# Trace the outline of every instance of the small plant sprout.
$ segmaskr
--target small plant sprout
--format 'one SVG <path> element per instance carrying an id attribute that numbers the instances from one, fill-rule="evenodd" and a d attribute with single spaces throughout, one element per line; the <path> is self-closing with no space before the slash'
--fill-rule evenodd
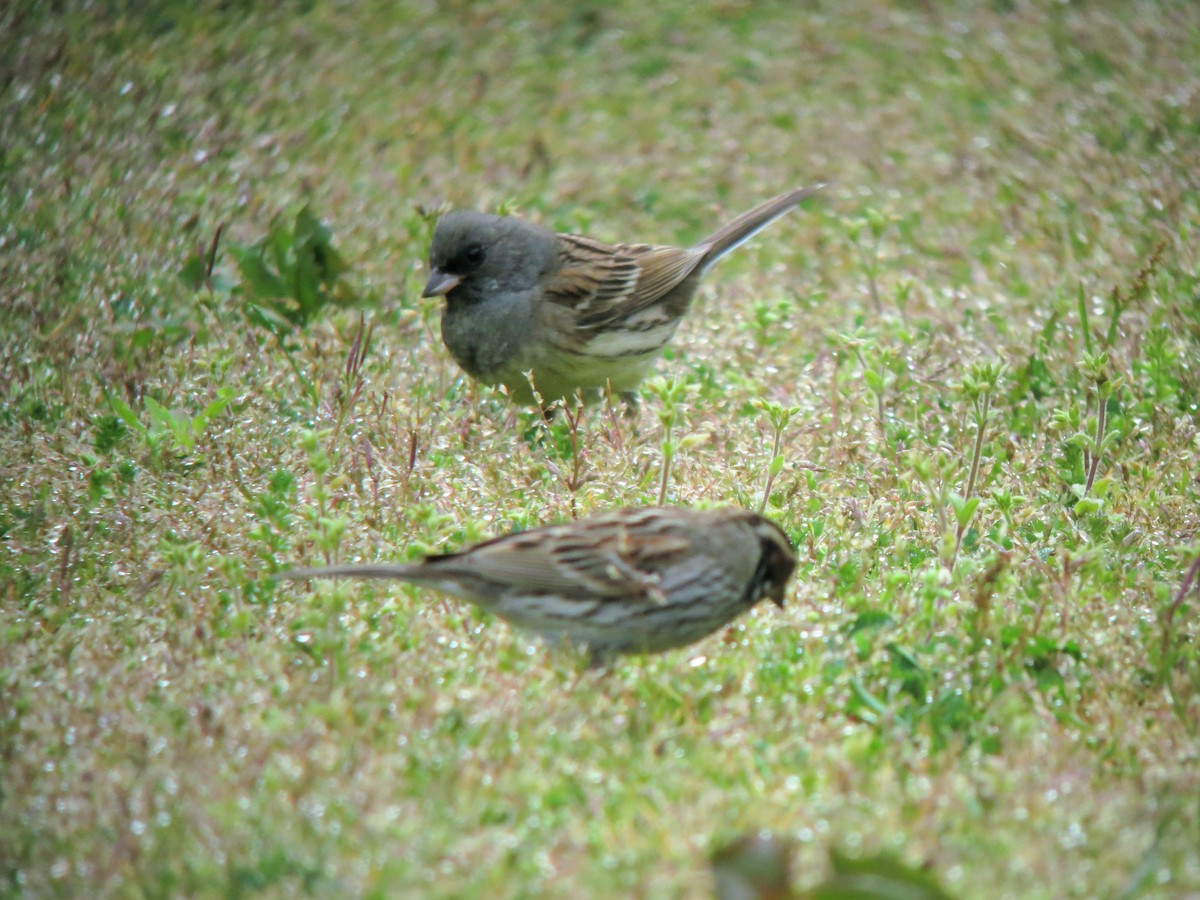
<path id="1" fill-rule="evenodd" d="M 522 413 L 522 421 L 531 423 L 522 429 L 526 440 L 544 450 L 546 454 L 546 464 L 555 474 L 569 493 L 571 517 L 578 518 L 578 493 L 591 479 L 586 449 L 583 442 L 588 437 L 584 425 L 586 414 L 586 404 L 581 389 L 572 397 L 554 401 L 548 409 L 555 414 L 533 413 Z"/>
<path id="2" fill-rule="evenodd" d="M 895 287 L 895 305 L 901 316 L 901 318 L 907 321 L 907 314 L 908 306 L 912 297 L 914 282 L 912 278 L 908 277 L 903 277 L 897 283 Z"/>
<path id="3" fill-rule="evenodd" d="M 369 350 L 374 328 L 374 323 L 368 326 L 365 321 L 365 316 L 360 314 L 359 323 L 347 355 L 346 362 L 343 370 L 341 383 L 334 401 L 338 429 L 340 430 L 352 412 L 365 386 L 362 369 Z"/>
<path id="4" fill-rule="evenodd" d="M 1151 281 L 1161 265 L 1167 243 L 1165 239 L 1157 243 L 1146 260 L 1134 275 L 1127 289 L 1123 289 L 1118 285 L 1113 287 L 1110 294 L 1110 304 L 1108 325 L 1103 338 L 1102 345 L 1105 350 L 1113 346 L 1119 335 L 1119 324 L 1122 315 L 1129 307 L 1142 301 L 1149 293 Z M 1077 298 L 1081 329 L 1084 339 L 1085 350 L 1089 354 L 1093 354 L 1093 346 L 1086 295 L 1084 285 L 1080 282 Z"/>
<path id="5" fill-rule="evenodd" d="M 858 251 L 861 270 L 866 277 L 870 296 L 877 312 L 882 312 L 883 307 L 878 288 L 878 275 L 880 267 L 880 247 L 883 237 L 891 223 L 891 219 L 875 208 L 868 207 L 861 217 L 845 220 L 844 227 L 847 235 Z"/>
<path id="6" fill-rule="evenodd" d="M 179 408 L 167 408 L 149 396 L 144 399 L 149 425 L 144 424 L 130 406 L 119 398 L 108 395 L 108 400 L 116 415 L 136 433 L 140 435 L 153 456 L 158 457 L 164 448 L 173 447 L 184 455 L 191 454 L 213 420 L 223 413 L 233 401 L 235 392 L 231 386 L 217 389 L 215 399 L 193 414 L 187 410 Z"/>
<path id="7" fill-rule="evenodd" d="M 1092 433 L 1080 432 L 1076 436 L 1083 453 L 1086 477 L 1080 500 L 1088 497 L 1097 485 L 1096 478 L 1102 459 L 1107 451 L 1119 436 L 1119 431 L 1107 431 L 1107 410 L 1108 400 L 1120 385 L 1120 379 L 1109 376 L 1109 363 L 1107 351 L 1094 354 L 1086 353 L 1080 367 L 1085 377 L 1091 383 L 1096 402 L 1094 417 L 1089 416 L 1085 424 L 1091 426 Z M 1078 512 L 1097 511 L 1089 508 Z"/>
<path id="8" fill-rule="evenodd" d="M 799 408 L 794 406 L 785 406 L 775 401 L 757 398 L 751 401 L 751 405 L 758 411 L 766 414 L 771 425 L 773 436 L 771 457 L 768 464 L 762 497 L 758 509 L 759 514 L 764 512 L 768 504 L 773 483 L 782 470 L 786 460 L 782 453 L 782 435 L 792 418 L 799 413 Z"/>
<path id="9" fill-rule="evenodd" d="M 523 376 L 528 384 L 537 408 L 543 411 L 542 416 L 543 420 L 547 420 L 552 414 L 551 410 L 554 404 L 547 402 L 539 390 L 534 379 L 534 373 L 532 369 L 522 371 Z M 500 390 L 507 396 L 509 392 L 507 385 L 501 385 Z"/>
<path id="10" fill-rule="evenodd" d="M 189 540 L 169 531 L 161 537 L 158 547 L 158 552 L 163 564 L 164 574 L 170 584 L 182 590 L 194 590 L 199 583 L 205 568 L 205 552 L 199 541 Z"/>
<path id="11" fill-rule="evenodd" d="M 1106 351 L 1091 353 L 1085 351 L 1078 367 L 1091 385 L 1091 391 L 1083 415 L 1078 408 L 1056 411 L 1053 421 L 1058 428 L 1075 429 L 1066 440 L 1066 446 L 1077 448 L 1082 457 L 1082 474 L 1076 473 L 1074 477 L 1082 477 L 1082 482 L 1070 482 L 1070 491 L 1076 499 L 1074 510 L 1077 515 L 1090 515 L 1100 512 L 1109 487 L 1109 478 L 1097 479 L 1102 460 L 1121 433 L 1116 430 L 1109 431 L 1107 427 L 1107 407 L 1109 399 L 1120 385 L 1122 380 L 1110 376 L 1108 355 Z M 1095 400 L 1095 412 L 1091 412 L 1093 396 Z"/>
<path id="12" fill-rule="evenodd" d="M 1017 506 L 1026 502 L 1028 498 L 1013 494 L 1010 490 L 998 487 L 993 489 L 990 493 L 990 498 L 1004 520 L 1006 532 L 1011 533 L 1015 528 L 1013 513 Z"/>
<path id="13" fill-rule="evenodd" d="M 894 388 L 900 373 L 904 367 L 904 361 L 897 348 L 880 344 L 870 338 L 857 337 L 845 343 L 853 348 L 862 367 L 862 376 L 863 382 L 875 400 L 876 412 L 876 422 L 880 440 L 887 443 L 887 400 L 889 389 Z"/>
<path id="14" fill-rule="evenodd" d="M 1185 665 L 1188 652 L 1195 653 L 1194 644 L 1188 637 L 1186 629 L 1178 629 L 1176 618 L 1181 611 L 1185 611 L 1190 596 L 1200 592 L 1200 544 L 1183 548 L 1185 558 L 1190 556 L 1192 560 L 1185 573 L 1179 588 L 1169 604 L 1163 608 L 1160 619 L 1162 629 L 1156 680 L 1170 692 L 1173 706 L 1182 721 L 1194 723 L 1194 713 L 1189 712 L 1186 694 L 1181 695 L 1175 684 L 1174 673 L 1190 670 L 1194 681 L 1200 684 L 1200 676 L 1195 665 Z"/>
<path id="15" fill-rule="evenodd" d="M 779 326 L 789 320 L 794 303 L 788 297 L 774 300 L 759 300 L 754 304 L 752 325 L 756 343 L 761 347 L 768 347 L 778 343 L 786 332 Z"/>
<path id="16" fill-rule="evenodd" d="M 973 366 L 968 374 L 964 375 L 958 389 L 969 401 L 976 432 L 969 462 L 967 483 L 962 495 L 951 493 L 949 499 L 956 521 L 955 539 L 951 556 L 947 568 L 952 569 L 959 553 L 964 535 L 977 509 L 981 499 L 976 492 L 991 402 L 991 397 L 1003 373 L 1003 365 L 998 363 L 981 363 Z"/>
<path id="17" fill-rule="evenodd" d="M 280 468 L 269 474 L 267 490 L 249 496 L 256 522 L 247 533 L 249 537 L 262 545 L 256 552 L 273 568 L 277 568 L 276 558 L 290 553 L 291 546 L 288 536 L 292 529 L 296 477 L 285 468 Z"/>
<path id="18" fill-rule="evenodd" d="M 297 447 L 304 452 L 314 477 L 310 493 L 313 504 L 302 507 L 302 516 L 309 524 L 309 536 L 329 562 L 334 559 L 347 523 L 345 519 L 330 516 L 330 501 L 334 485 L 326 479 L 332 467 L 332 461 L 324 445 L 333 433 L 332 429 L 313 430 L 309 429 L 302 432 L 297 439 Z"/>
<path id="19" fill-rule="evenodd" d="M 571 467 L 564 480 L 570 496 L 572 518 L 578 518 L 577 498 L 578 491 L 589 480 L 587 463 L 583 449 L 580 443 L 580 429 L 584 418 L 585 408 L 582 392 L 578 391 L 572 402 L 562 401 L 562 407 L 569 444 Z"/>
<path id="20" fill-rule="evenodd" d="M 646 389 L 660 401 L 660 407 L 656 414 L 664 429 L 660 446 L 662 457 L 660 480 L 657 502 L 660 506 L 666 502 L 667 492 L 673 460 L 680 446 L 674 433 L 680 417 L 681 407 L 692 391 L 692 387 L 684 378 L 658 376 L 652 379 L 646 385 Z"/>
<path id="21" fill-rule="evenodd" d="M 207 248 L 199 248 L 187 257 L 179 273 L 180 280 L 189 288 L 198 292 L 205 288 L 210 298 L 223 292 L 219 287 L 224 287 L 223 293 L 228 294 L 228 285 L 219 286 L 214 275 L 220 240 L 226 224 L 222 223 L 217 226 Z"/>

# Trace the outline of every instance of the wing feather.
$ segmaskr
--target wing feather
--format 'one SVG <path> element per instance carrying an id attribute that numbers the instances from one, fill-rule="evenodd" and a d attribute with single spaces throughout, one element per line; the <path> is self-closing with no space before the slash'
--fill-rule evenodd
<path id="1" fill-rule="evenodd" d="M 545 287 L 544 297 L 552 308 L 551 315 L 560 316 L 566 313 L 574 320 L 573 332 L 581 335 L 581 344 L 585 344 L 624 321 L 632 331 L 656 329 L 671 324 L 667 337 L 684 309 L 655 308 L 657 304 L 692 273 L 704 258 L 707 249 L 689 249 L 641 244 L 607 244 L 579 235 L 559 235 L 559 270 Z"/>
<path id="2" fill-rule="evenodd" d="M 648 532 L 642 527 L 631 534 L 628 521 L 616 519 L 602 526 L 584 530 L 570 525 L 504 536 L 481 544 L 464 553 L 432 558 L 427 566 L 449 570 L 460 567 L 477 579 L 489 581 L 499 589 L 535 594 L 559 594 L 566 597 L 599 600 L 655 595 L 660 572 L 688 558 L 691 543 L 685 532 L 671 529 Z"/>

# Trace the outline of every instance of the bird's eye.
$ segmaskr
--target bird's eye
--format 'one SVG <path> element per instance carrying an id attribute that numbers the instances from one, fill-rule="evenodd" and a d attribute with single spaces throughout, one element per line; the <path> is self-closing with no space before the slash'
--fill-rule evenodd
<path id="1" fill-rule="evenodd" d="M 471 244 L 465 251 L 465 257 L 467 262 L 472 265 L 477 265 L 482 262 L 485 256 L 485 252 L 483 246 L 479 244 Z"/>

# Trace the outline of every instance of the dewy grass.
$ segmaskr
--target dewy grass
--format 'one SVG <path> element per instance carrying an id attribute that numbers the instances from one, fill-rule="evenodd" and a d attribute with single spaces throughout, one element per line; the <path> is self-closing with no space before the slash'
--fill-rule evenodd
<path id="1" fill-rule="evenodd" d="M 724 847 L 786 846 L 795 889 L 805 892 L 863 872 L 964 897 L 1180 897 L 1200 893 L 1200 660 L 1197 656 L 1200 210 L 1197 187 L 1200 12 L 1194 4 L 826 4 L 400 3 L 268 6 L 156 3 L 115 17 L 107 4 L 0 3 L 0 880 L 11 895 L 706 896 Z M 707 281 L 635 409 L 612 402 L 543 419 L 466 380 L 440 344 L 438 302 L 419 298 L 432 225 L 443 208 L 514 209 L 555 229 L 685 246 L 757 199 L 819 180 L 837 185 L 747 245 Z M 412 559 L 505 532 L 661 499 L 682 505 L 759 505 L 790 534 L 801 559 L 786 609 L 760 608 L 695 646 L 580 677 L 578 655 L 539 644 L 472 607 L 415 589 L 362 583 L 309 592 L 269 577 L 294 563 Z"/>

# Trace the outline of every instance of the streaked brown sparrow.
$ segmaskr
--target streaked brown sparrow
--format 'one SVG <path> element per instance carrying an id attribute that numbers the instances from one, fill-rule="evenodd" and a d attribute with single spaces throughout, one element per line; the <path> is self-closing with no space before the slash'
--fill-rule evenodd
<path id="1" fill-rule="evenodd" d="M 512 624 L 533 631 L 550 642 L 568 641 L 588 647 L 593 665 L 602 664 L 617 655 L 656 652 L 687 645 L 716 631 L 765 597 L 782 607 L 786 585 L 797 560 L 788 538 L 778 526 L 754 512 L 731 508 L 700 511 L 682 508 L 623 508 L 582 520 L 505 535 L 459 552 L 432 556 L 411 564 L 371 564 L 292 569 L 280 575 L 292 579 L 354 577 L 399 579 L 466 599 Z"/>

